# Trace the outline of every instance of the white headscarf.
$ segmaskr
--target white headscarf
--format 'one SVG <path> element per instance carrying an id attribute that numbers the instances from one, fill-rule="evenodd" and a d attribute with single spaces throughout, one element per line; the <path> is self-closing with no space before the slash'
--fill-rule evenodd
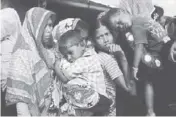
<path id="1" fill-rule="evenodd" d="M 10 8 L 6 8 L 1 10 L 0 11 L 0 22 L 1 26 L 0 28 L 1 34 L 0 32 L 1 42 L 1 56 L 0 56 L 2 60 L 1 59 L 2 64 L 2 68 L 1 72 L 2 79 L 6 79 L 9 71 L 9 65 L 13 49 L 14 46 L 19 35 L 20 33 L 21 35 L 21 24 L 19 16 L 15 10 L 15 9 Z"/>

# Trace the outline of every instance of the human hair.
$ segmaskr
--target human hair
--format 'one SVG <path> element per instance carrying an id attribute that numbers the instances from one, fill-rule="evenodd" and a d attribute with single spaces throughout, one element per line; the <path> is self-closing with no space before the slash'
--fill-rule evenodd
<path id="1" fill-rule="evenodd" d="M 74 31 L 75 30 L 79 30 L 81 34 L 82 37 L 87 39 L 89 32 L 89 27 L 88 23 L 82 20 L 79 20 L 76 24 Z"/>
<path id="2" fill-rule="evenodd" d="M 112 29 L 111 25 L 110 20 L 111 17 L 116 14 L 116 15 L 120 15 L 121 13 L 128 14 L 129 14 L 129 12 L 121 8 L 112 8 L 108 11 L 107 12 L 104 16 L 103 15 L 101 22 L 102 20 L 102 23 L 108 27 L 110 29 Z"/>
<path id="3" fill-rule="evenodd" d="M 164 14 L 164 9 L 162 7 L 154 5 L 155 10 L 153 12 L 151 15 L 152 18 L 154 18 L 154 15 L 157 14 L 160 16 L 158 17 L 157 20 L 161 18 Z"/>
<path id="4" fill-rule="evenodd" d="M 62 47 L 66 48 L 71 47 L 71 46 L 81 44 L 79 45 L 83 46 L 85 45 L 81 42 L 83 41 L 81 34 L 79 30 L 70 30 L 68 31 L 61 36 L 59 41 L 58 44 L 59 48 L 64 48 Z"/>

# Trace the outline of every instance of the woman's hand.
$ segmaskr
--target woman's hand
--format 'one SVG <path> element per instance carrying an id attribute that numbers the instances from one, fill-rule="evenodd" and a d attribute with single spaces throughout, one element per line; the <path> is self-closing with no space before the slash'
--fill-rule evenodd
<path id="1" fill-rule="evenodd" d="M 110 44 L 106 46 L 109 48 L 109 52 L 112 53 L 114 53 L 118 51 L 122 51 L 120 46 L 116 44 Z"/>
<path id="2" fill-rule="evenodd" d="M 170 50 L 169 59 L 170 60 L 173 62 L 176 62 L 176 40 L 172 45 Z"/>
<path id="3" fill-rule="evenodd" d="M 132 67 L 132 76 L 135 80 L 139 80 L 137 76 L 138 70 L 138 68 Z"/>

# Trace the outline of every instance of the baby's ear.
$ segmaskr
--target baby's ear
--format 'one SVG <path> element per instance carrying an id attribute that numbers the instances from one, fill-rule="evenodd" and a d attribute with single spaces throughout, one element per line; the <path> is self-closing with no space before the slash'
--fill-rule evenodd
<path id="1" fill-rule="evenodd" d="M 84 38 L 80 43 L 81 46 L 85 46 L 86 44 L 86 40 Z"/>

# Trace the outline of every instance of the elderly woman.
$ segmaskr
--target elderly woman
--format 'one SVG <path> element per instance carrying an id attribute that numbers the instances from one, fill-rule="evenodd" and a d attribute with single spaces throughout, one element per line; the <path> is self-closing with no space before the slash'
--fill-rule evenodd
<path id="1" fill-rule="evenodd" d="M 18 39 L 14 48 L 13 51 L 12 61 L 10 65 L 10 70 L 9 77 L 7 81 L 7 88 L 6 99 L 7 105 L 16 104 L 17 112 L 18 116 L 33 116 L 46 115 L 51 101 L 51 97 L 50 95 L 53 87 L 52 86 L 53 74 L 52 65 L 55 58 L 53 54 L 47 54 L 49 53 L 48 49 L 52 48 L 53 42 L 51 37 L 51 33 L 53 29 L 53 24 L 55 16 L 53 12 L 46 10 L 42 8 L 32 8 L 28 11 L 27 11 L 23 25 L 22 34 L 18 35 Z M 52 55 L 51 57 L 47 55 Z"/>

